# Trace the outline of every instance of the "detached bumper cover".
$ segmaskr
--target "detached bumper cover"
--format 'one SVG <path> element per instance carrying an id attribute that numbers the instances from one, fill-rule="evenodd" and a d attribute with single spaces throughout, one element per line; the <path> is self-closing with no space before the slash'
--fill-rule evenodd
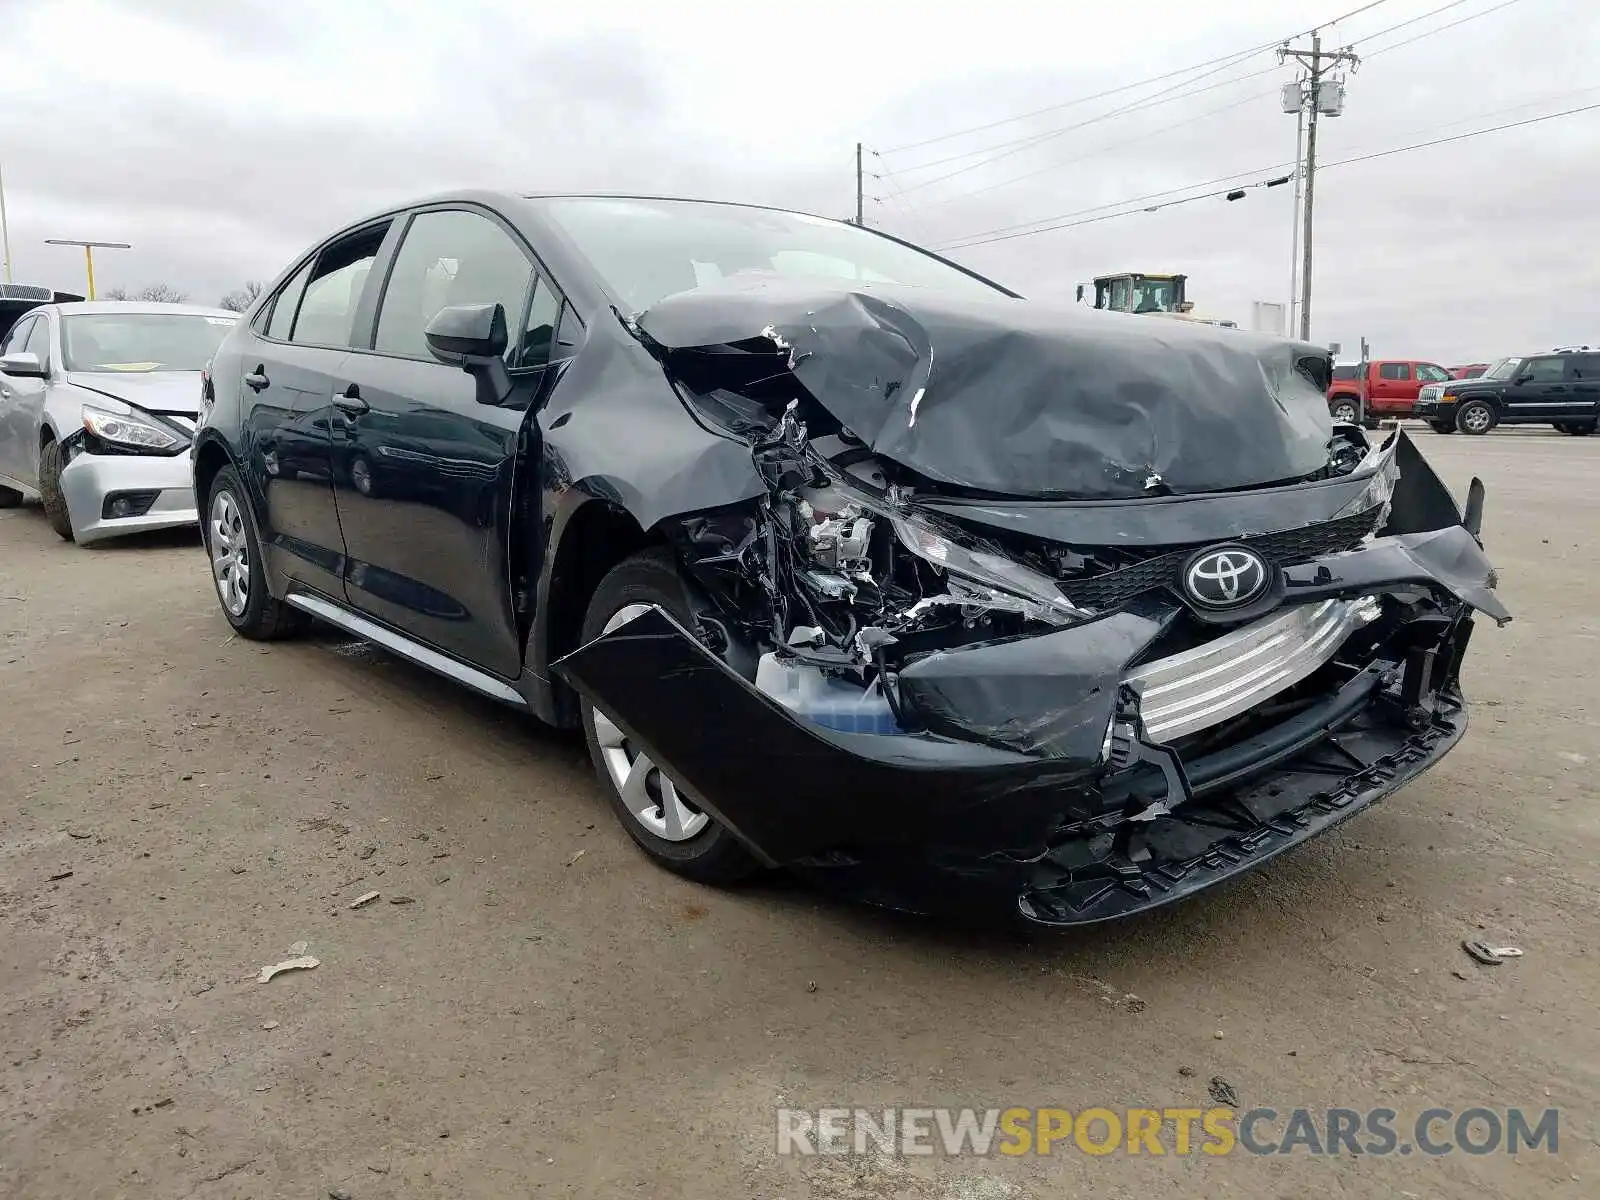
<path id="1" fill-rule="evenodd" d="M 104 455 L 82 452 L 65 465 L 61 474 L 61 486 L 73 527 L 75 541 L 86 544 L 129 533 L 198 524 L 189 455 Z M 118 518 L 104 516 L 106 498 L 115 492 L 158 493 L 141 515 Z"/>
<path id="2" fill-rule="evenodd" d="M 1166 786 L 1149 765 L 1172 753 L 1147 743 L 1138 724 L 1133 755 L 1103 757 L 1104 737 L 1118 702 L 1120 659 L 1142 631 L 1131 623 L 1095 633 L 1105 674 L 1096 683 L 1090 661 L 1047 644 L 1082 631 L 1068 630 L 1012 645 L 1034 647 L 1039 665 L 1013 697 L 1022 706 L 1042 692 L 1051 661 L 1077 664 L 1068 677 L 1057 676 L 1057 718 L 1038 731 L 1038 754 L 940 736 L 848 735 L 801 721 L 757 690 L 657 608 L 561 659 L 556 669 L 603 708 L 678 781 L 692 781 L 688 793 L 767 863 L 790 865 L 869 902 L 922 911 L 1006 913 L 1050 926 L 1091 923 L 1153 908 L 1242 872 L 1338 823 L 1410 781 L 1448 751 L 1465 731 L 1466 709 L 1453 683 L 1471 623 L 1462 617 L 1428 653 L 1375 663 L 1326 699 L 1241 744 L 1178 767 Z M 1149 815 L 1129 821 L 1130 804 Z"/>

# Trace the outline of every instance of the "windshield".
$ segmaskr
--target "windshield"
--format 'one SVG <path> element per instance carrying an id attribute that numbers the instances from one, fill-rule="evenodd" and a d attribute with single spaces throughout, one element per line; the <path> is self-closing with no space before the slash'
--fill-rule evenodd
<path id="1" fill-rule="evenodd" d="M 1484 372 L 1482 378 L 1497 380 L 1509 379 L 1513 376 L 1521 360 L 1517 358 L 1505 358 L 1496 362 Z"/>
<path id="2" fill-rule="evenodd" d="M 1176 281 L 1144 279 L 1135 281 L 1133 288 L 1133 311 L 1137 313 L 1160 312 L 1173 312 L 1176 306 Z"/>
<path id="3" fill-rule="evenodd" d="M 62 321 L 64 364 L 68 371 L 115 372 L 202 371 L 221 341 L 236 322 L 228 317 L 183 313 L 119 312 L 65 316 Z"/>
<path id="4" fill-rule="evenodd" d="M 604 282 L 634 312 L 643 311 L 662 298 L 735 276 L 759 273 L 870 283 L 895 283 L 990 299 L 1004 294 L 994 286 L 928 254 L 848 224 L 802 214 L 707 202 L 595 197 L 563 197 L 538 200 L 544 214 L 572 240 Z"/>

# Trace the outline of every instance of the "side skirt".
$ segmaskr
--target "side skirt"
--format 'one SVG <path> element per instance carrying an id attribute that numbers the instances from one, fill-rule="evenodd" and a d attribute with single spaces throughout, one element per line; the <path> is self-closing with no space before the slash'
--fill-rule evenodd
<path id="1" fill-rule="evenodd" d="M 412 640 L 394 630 L 355 613 L 325 598 L 293 590 L 285 598 L 285 602 L 337 627 L 375 644 L 402 658 L 495 700 L 520 709 L 529 708 L 526 699 L 506 682 Z"/>

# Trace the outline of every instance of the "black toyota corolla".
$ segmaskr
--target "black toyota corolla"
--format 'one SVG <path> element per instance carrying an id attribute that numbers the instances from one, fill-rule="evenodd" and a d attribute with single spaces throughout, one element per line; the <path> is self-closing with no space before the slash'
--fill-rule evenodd
<path id="1" fill-rule="evenodd" d="M 289 266 L 215 355 L 192 462 L 216 590 L 228 620 L 245 637 L 277 638 L 318 617 L 555 726 L 581 727 L 609 802 L 636 843 L 663 867 L 714 884 L 780 864 L 877 903 L 1079 925 L 1154 907 L 1259 864 L 1391 793 L 1438 761 L 1466 730 L 1459 672 L 1476 613 L 1509 621 L 1480 541 L 1482 484 L 1459 506 L 1402 432 L 1371 446 L 1359 429 L 1329 425 L 1325 349 L 1231 329 L 1034 303 L 940 258 L 868 229 L 793 212 L 678 199 L 464 193 L 387 211 L 336 233 Z"/>

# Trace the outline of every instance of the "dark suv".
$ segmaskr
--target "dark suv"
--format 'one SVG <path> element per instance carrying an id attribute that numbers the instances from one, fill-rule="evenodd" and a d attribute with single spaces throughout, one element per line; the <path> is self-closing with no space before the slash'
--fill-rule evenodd
<path id="1" fill-rule="evenodd" d="M 1463 432 L 1480 436 L 1500 424 L 1549 424 L 1562 433 L 1580 437 L 1594 433 L 1600 421 L 1600 350 L 1584 347 L 1527 356 L 1502 358 L 1477 377 L 1430 384 L 1421 390 L 1413 413 L 1439 433 Z"/>

